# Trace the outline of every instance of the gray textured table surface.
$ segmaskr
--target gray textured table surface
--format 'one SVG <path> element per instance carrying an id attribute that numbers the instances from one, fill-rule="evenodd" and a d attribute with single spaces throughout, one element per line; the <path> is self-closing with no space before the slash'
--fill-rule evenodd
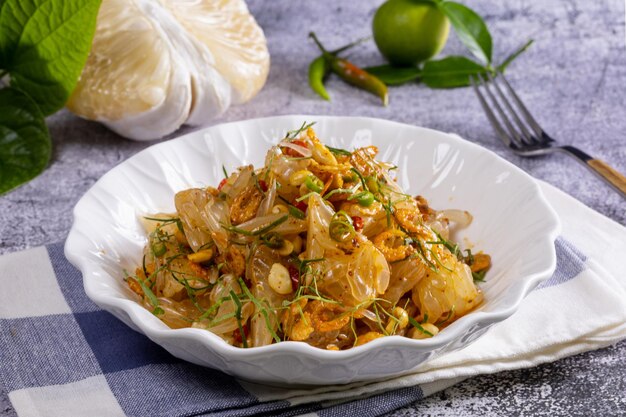
<path id="1" fill-rule="evenodd" d="M 493 35 L 495 57 L 502 57 L 529 38 L 535 39 L 535 45 L 510 68 L 510 79 L 546 130 L 561 141 L 575 145 L 608 162 L 622 172 L 626 172 L 626 53 L 624 27 L 624 3 L 620 0 L 474 0 L 466 2 L 486 18 Z M 271 52 L 272 66 L 266 87 L 252 102 L 232 109 L 217 122 L 280 114 L 299 113 L 374 116 L 456 133 L 496 152 L 533 175 L 557 186 L 598 211 L 622 224 L 626 224 L 626 202 L 613 191 L 572 161 L 561 156 L 529 160 L 516 157 L 498 143 L 470 89 L 433 91 L 418 85 L 408 85 L 392 89 L 389 108 L 380 107 L 374 97 L 333 80 L 328 83 L 334 101 L 326 103 L 316 97 L 306 86 L 306 65 L 317 52 L 306 36 L 309 30 L 315 30 L 330 48 L 369 34 L 372 15 L 380 1 L 341 2 L 328 0 L 309 2 L 255 0 L 248 4 L 265 31 Z M 530 369 L 472 378 L 445 391 L 390 414 L 394 416 L 432 415 L 448 416 L 516 415 L 626 415 L 626 341 L 615 346 Z M 48 119 L 54 143 L 54 153 L 49 169 L 38 179 L 0 199 L 0 254 L 64 239 L 72 223 L 71 210 L 82 194 L 105 172 L 150 144 L 124 140 L 96 123 L 84 121 L 62 111 Z M 371 42 L 354 51 L 351 59 L 365 66 L 382 62 Z M 463 49 L 455 38 L 450 40 L 444 54 L 462 53 Z M 5 395 L 0 395 L 0 416 L 13 414 Z"/>

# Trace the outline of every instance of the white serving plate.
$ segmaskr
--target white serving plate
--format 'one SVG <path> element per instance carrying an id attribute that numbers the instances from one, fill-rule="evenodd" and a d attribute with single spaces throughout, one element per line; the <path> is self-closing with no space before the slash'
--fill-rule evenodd
<path id="1" fill-rule="evenodd" d="M 560 228 L 558 218 L 531 177 L 490 151 L 455 136 L 428 129 L 372 118 L 291 115 L 249 120 L 213 126 L 148 148 L 108 172 L 83 196 L 74 209 L 74 222 L 65 246 L 65 255 L 82 273 L 86 294 L 98 305 L 180 358 L 196 364 L 217 369 L 243 379 L 273 384 L 323 385 L 380 379 L 409 372 L 434 356 L 464 347 L 480 336 L 492 325 L 505 319 L 515 312 L 524 298 L 536 285 L 550 277 L 557 265 L 554 243 Z M 470 211 L 474 217 L 472 225 L 455 236 L 460 243 L 469 242 L 492 256 L 493 265 L 482 288 L 486 300 L 477 310 L 458 320 L 431 339 L 414 340 L 398 336 L 380 338 L 362 346 L 339 352 L 318 349 L 301 342 L 287 342 L 251 349 L 234 348 L 208 331 L 192 328 L 172 330 L 134 300 L 123 279 L 125 269 L 132 271 L 140 264 L 146 237 L 138 217 L 145 213 L 174 212 L 174 194 L 183 189 L 217 184 L 223 176 L 222 165 L 229 171 L 246 163 L 261 166 L 267 149 L 304 121 L 317 121 L 315 129 L 321 139 L 329 145 L 348 149 L 373 144 L 381 150 L 378 158 L 398 164 L 398 182 L 411 194 L 423 194 L 435 209 L 458 208 Z"/>

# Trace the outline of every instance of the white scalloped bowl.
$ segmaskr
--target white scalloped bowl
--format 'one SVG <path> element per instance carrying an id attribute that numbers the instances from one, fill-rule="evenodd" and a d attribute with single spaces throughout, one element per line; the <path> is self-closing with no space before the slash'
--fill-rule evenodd
<path id="1" fill-rule="evenodd" d="M 372 380 L 408 373 L 435 356 L 464 347 L 480 336 L 492 325 L 505 319 L 515 312 L 529 292 L 553 273 L 556 263 L 554 242 L 559 230 L 558 218 L 531 177 L 516 167 L 487 150 L 453 135 L 383 120 L 368 118 L 296 115 L 256 119 L 213 126 L 151 147 L 125 161 L 102 177 L 77 204 L 74 211 L 75 220 L 65 246 L 66 257 L 82 271 L 86 293 L 95 303 L 166 349 L 175 356 L 196 364 L 214 368 L 243 379 L 272 384 L 324 385 Z M 433 208 L 459 208 L 470 211 L 474 217 L 473 223 L 456 237 L 461 242 L 469 241 L 492 256 L 493 266 L 481 286 L 486 300 L 477 310 L 461 318 L 432 338 L 418 341 L 397 336 L 381 338 L 347 351 L 324 351 L 300 342 L 287 342 L 251 349 L 235 348 L 210 332 L 195 328 L 171 329 L 135 301 L 123 280 L 125 270 L 134 270 L 140 263 L 146 238 L 138 218 L 143 213 L 174 211 L 174 194 L 183 189 L 217 184 L 222 177 L 222 165 L 231 170 L 246 163 L 261 167 L 266 150 L 287 131 L 298 127 L 305 121 L 317 121 L 315 128 L 320 138 L 330 145 L 349 149 L 370 144 L 378 146 L 381 158 L 399 165 L 398 181 L 409 193 L 425 195 Z"/>

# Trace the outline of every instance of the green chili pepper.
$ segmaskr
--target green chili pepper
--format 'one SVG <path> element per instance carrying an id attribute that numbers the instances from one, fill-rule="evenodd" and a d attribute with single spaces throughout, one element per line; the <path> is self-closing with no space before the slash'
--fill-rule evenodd
<path id="1" fill-rule="evenodd" d="M 319 193 L 320 192 L 324 189 L 324 184 L 319 178 L 314 175 L 310 175 L 305 179 L 304 183 L 309 190 Z"/>
<path id="2" fill-rule="evenodd" d="M 310 36 L 322 52 L 322 55 L 329 65 L 331 70 L 341 78 L 348 83 L 372 93 L 378 96 L 386 107 L 388 103 L 388 93 L 387 86 L 377 77 L 367 72 L 345 59 L 338 57 L 327 51 L 319 41 L 314 33 L 311 31 Z"/>
<path id="3" fill-rule="evenodd" d="M 334 214 L 329 225 L 329 236 L 334 240 L 340 242 L 344 242 L 354 237 L 356 233 L 354 228 L 352 218 L 344 211 L 342 210 Z"/>
<path id="4" fill-rule="evenodd" d="M 330 97 L 324 85 L 324 81 L 330 71 L 330 66 L 324 55 L 320 55 L 310 63 L 308 72 L 309 84 L 312 90 L 326 100 L 330 100 Z M 370 38 L 368 36 L 367 38 L 363 38 L 330 52 L 331 55 L 335 55 L 344 51 Z"/>
<path id="5" fill-rule="evenodd" d="M 388 106 L 388 95 L 387 86 L 376 77 L 368 73 L 347 60 L 335 57 L 330 59 L 331 70 L 345 81 L 359 88 L 363 89 L 376 95 L 382 100 L 384 106 Z"/>
<path id="6" fill-rule="evenodd" d="M 359 205 L 367 207 L 368 206 L 372 205 L 372 204 L 375 200 L 375 199 L 374 195 L 370 192 L 368 191 L 364 191 L 366 192 L 360 193 L 360 194 L 356 199 Z"/>
<path id="7" fill-rule="evenodd" d="M 378 193 L 380 190 L 380 185 L 376 176 L 369 176 L 365 179 L 366 185 L 368 190 L 374 193 Z"/>
<path id="8" fill-rule="evenodd" d="M 330 97 L 325 87 L 323 82 L 328 73 L 330 69 L 329 64 L 323 55 L 318 57 L 311 62 L 309 66 L 309 70 L 308 74 L 309 80 L 309 85 L 313 91 L 319 95 L 325 100 L 329 101 Z"/>

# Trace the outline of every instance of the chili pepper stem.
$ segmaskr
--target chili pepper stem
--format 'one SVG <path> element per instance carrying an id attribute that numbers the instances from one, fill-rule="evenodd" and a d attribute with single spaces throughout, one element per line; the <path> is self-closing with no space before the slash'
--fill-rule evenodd
<path id="1" fill-rule="evenodd" d="M 371 39 L 371 36 L 367 36 L 369 37 L 364 37 L 357 40 L 351 43 L 337 49 L 330 51 L 329 53 L 333 55 L 336 55 L 349 49 L 353 47 Z"/>
<path id="2" fill-rule="evenodd" d="M 326 55 L 327 54 L 332 54 L 326 50 L 319 40 L 314 32 L 310 32 L 309 35 L 313 40 L 322 53 Z"/>

